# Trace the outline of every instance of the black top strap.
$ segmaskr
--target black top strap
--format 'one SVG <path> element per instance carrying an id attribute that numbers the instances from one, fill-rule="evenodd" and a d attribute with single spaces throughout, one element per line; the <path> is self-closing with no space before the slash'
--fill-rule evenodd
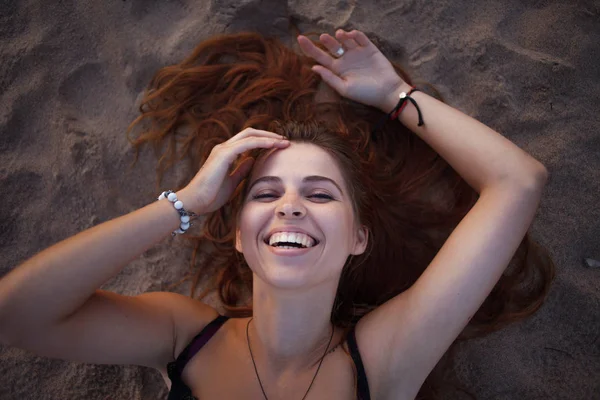
<path id="1" fill-rule="evenodd" d="M 212 321 L 197 335 L 191 341 L 181 353 L 174 362 L 169 363 L 167 367 L 171 380 L 173 381 L 174 377 L 170 375 L 174 374 L 178 380 L 185 366 L 188 362 L 208 341 L 229 318 L 228 316 L 220 315 Z"/>
<path id="2" fill-rule="evenodd" d="M 357 369 L 358 400 L 370 400 L 370 394 L 369 387 L 363 363 L 362 362 L 358 348 L 355 335 L 355 327 L 353 327 L 349 333 L 347 339 L 350 350 L 350 352 Z"/>

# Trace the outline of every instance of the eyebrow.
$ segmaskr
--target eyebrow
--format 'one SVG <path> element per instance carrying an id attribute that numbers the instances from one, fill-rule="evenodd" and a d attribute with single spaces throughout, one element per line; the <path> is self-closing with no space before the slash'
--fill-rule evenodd
<path id="1" fill-rule="evenodd" d="M 332 183 L 342 194 L 344 193 L 340 186 L 333 180 L 329 178 L 322 176 L 314 175 L 310 175 L 312 176 L 307 176 L 302 179 L 302 183 L 309 182 L 321 182 L 323 181 Z M 252 183 L 248 190 L 249 191 L 257 184 L 261 182 L 269 182 L 280 183 L 283 181 L 279 177 L 273 176 L 263 176 Z"/>

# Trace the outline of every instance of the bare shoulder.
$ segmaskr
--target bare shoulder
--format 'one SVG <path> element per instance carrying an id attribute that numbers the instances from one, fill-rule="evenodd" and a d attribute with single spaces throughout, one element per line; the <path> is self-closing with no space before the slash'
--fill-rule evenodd
<path id="1" fill-rule="evenodd" d="M 218 310 L 203 302 L 180 294 L 175 294 L 181 298 L 178 308 L 174 310 L 175 342 L 174 357 L 176 358 L 193 338 L 207 325 L 213 320 L 219 316 Z"/>
<path id="2" fill-rule="evenodd" d="M 173 324 L 173 346 L 170 361 L 174 361 L 179 355 L 195 335 L 219 315 L 217 311 L 209 305 L 203 302 L 177 293 L 169 292 L 154 292 L 152 295 L 155 301 L 159 302 L 161 307 L 166 307 L 171 315 Z M 156 368 L 160 373 L 170 391 L 171 383 L 167 371 L 167 364 L 160 365 Z"/>
<path id="3" fill-rule="evenodd" d="M 164 301 L 169 302 L 169 308 L 172 315 L 174 328 L 173 361 L 180 354 L 191 339 L 209 323 L 216 318 L 219 314 L 213 307 L 201 301 L 177 293 L 169 292 L 162 292 Z"/>

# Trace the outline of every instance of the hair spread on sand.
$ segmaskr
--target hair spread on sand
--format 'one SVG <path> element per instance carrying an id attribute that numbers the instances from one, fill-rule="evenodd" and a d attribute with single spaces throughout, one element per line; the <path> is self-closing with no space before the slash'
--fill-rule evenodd
<path id="1" fill-rule="evenodd" d="M 371 140 L 370 131 L 384 114 L 379 110 L 342 98 L 332 103 L 316 103 L 314 98 L 321 80 L 320 76 L 311 70 L 314 60 L 284 45 L 280 40 L 251 32 L 215 36 L 199 44 L 183 62 L 160 69 L 153 78 L 140 106 L 141 115 L 133 121 L 127 132 L 128 138 L 136 150 L 135 166 L 141 145 L 151 142 L 159 159 L 157 171 L 159 185 L 165 171 L 181 160 L 189 159 L 191 174 L 178 190 L 187 184 L 203 164 L 216 144 L 226 141 L 247 127 L 272 131 L 286 136 L 293 142 L 310 142 L 328 151 L 337 162 L 351 191 L 356 220 L 370 229 L 369 247 L 362 255 L 349 257 L 342 271 L 330 322 L 347 330 L 364 315 L 411 286 L 427 267 L 450 234 L 480 197 L 446 162 L 421 139 L 398 121 L 388 122 L 379 134 L 377 142 Z M 555 266 L 547 251 L 534 241 L 527 233 L 502 276 L 482 305 L 422 385 L 417 399 L 437 399 L 452 388 L 474 395 L 450 380 L 456 380 L 452 366 L 457 343 L 492 332 L 532 314 L 542 305 L 555 274 Z M 227 315 L 235 318 L 252 316 L 252 271 L 235 248 L 235 225 L 248 183 L 246 178 L 225 206 L 207 216 L 199 236 L 183 235 L 193 248 L 190 273 L 184 280 L 192 280 L 191 297 L 200 299 L 216 289 Z M 213 276 L 208 288 L 196 298 L 197 285 L 207 276 Z M 409 84 L 415 83 L 397 63 L 391 62 L 399 75 Z M 432 96 L 444 101 L 433 86 L 423 83 L 418 88 L 429 87 Z M 257 159 L 267 149 L 249 151 L 245 156 Z M 133 127 L 144 126 L 136 136 L 132 137 Z M 213 250 L 207 253 L 205 243 Z M 325 50 L 317 40 L 313 43 Z M 196 256 L 204 259 L 197 263 Z"/>

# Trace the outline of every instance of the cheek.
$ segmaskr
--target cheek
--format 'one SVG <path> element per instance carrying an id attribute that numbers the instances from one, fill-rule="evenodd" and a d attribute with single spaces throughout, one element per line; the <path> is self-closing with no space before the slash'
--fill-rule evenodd
<path id="1" fill-rule="evenodd" d="M 252 241 L 256 240 L 257 236 L 261 233 L 260 230 L 265 228 L 265 224 L 269 221 L 265 217 L 265 213 L 255 209 L 248 207 L 240 217 L 238 226 L 240 231 L 241 238 L 244 243 L 249 243 Z"/>
<path id="2" fill-rule="evenodd" d="M 327 220 L 327 226 L 328 228 L 326 234 L 334 238 L 334 240 L 338 242 L 351 240 L 353 227 L 352 220 L 352 216 L 345 212 L 339 212 L 335 214 L 331 213 L 330 215 L 326 216 Z"/>

